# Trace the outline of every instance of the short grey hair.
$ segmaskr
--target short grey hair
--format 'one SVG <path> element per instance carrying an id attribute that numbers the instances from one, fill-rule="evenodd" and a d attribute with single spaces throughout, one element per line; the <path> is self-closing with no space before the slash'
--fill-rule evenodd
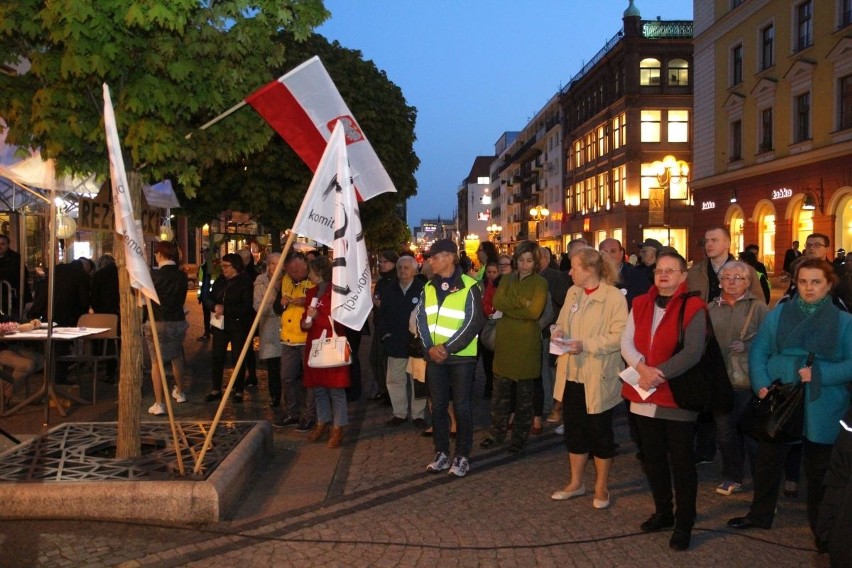
<path id="1" fill-rule="evenodd" d="M 751 284 L 752 278 L 752 273 L 748 264 L 742 261 L 737 260 L 733 260 L 725 263 L 721 268 L 719 272 L 719 276 L 720 280 L 724 273 L 732 271 L 740 271 L 745 277 L 748 284 Z"/>
<path id="2" fill-rule="evenodd" d="M 410 263 L 412 267 L 416 270 L 418 266 L 417 262 L 415 257 L 408 255 L 401 255 L 398 259 L 396 263 L 396 267 L 399 267 L 401 263 L 405 263 L 406 262 Z"/>

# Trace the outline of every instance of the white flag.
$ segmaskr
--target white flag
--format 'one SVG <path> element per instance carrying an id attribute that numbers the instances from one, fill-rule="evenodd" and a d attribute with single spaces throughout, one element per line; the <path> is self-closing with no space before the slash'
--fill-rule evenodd
<path id="1" fill-rule="evenodd" d="M 360 330 L 367 318 L 372 307 L 370 293 L 371 279 L 360 215 L 348 161 L 345 139 L 344 126 L 339 122 L 334 128 L 295 221 L 293 231 L 331 247 L 334 252 L 332 279 L 332 318 L 351 329 Z"/>
<path id="2" fill-rule="evenodd" d="M 140 223 L 135 220 L 129 194 L 129 187 L 119 141 L 115 118 L 108 85 L 103 83 L 104 119 L 110 166 L 110 172 L 116 232 L 123 237 L 126 263 L 132 287 L 140 291 L 152 300 L 159 304 L 158 296 L 153 284 L 145 259 L 145 246 Z"/>

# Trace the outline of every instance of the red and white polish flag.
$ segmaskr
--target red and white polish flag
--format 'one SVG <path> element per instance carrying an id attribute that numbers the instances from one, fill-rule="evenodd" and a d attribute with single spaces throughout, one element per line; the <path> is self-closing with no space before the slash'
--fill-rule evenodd
<path id="1" fill-rule="evenodd" d="M 341 121 L 345 130 L 345 140 L 355 187 L 361 198 L 367 200 L 382 193 L 396 191 L 394 185 L 374 150 L 347 106 L 319 58 L 314 56 L 277 80 L 257 90 L 245 99 L 284 139 L 308 166 L 312 171 L 316 171 L 335 124 Z"/>

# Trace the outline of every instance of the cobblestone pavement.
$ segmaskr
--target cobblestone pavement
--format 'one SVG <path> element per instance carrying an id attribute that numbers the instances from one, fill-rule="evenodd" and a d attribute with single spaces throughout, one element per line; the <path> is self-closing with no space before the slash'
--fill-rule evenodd
<path id="1" fill-rule="evenodd" d="M 828 566 L 827 558 L 815 555 L 802 499 L 781 498 L 775 528 L 742 533 L 726 530 L 724 521 L 747 511 L 751 488 L 728 498 L 714 494 L 719 463 L 699 466 L 699 514 L 690 550 L 679 554 L 668 549 L 668 533 L 642 534 L 637 527 L 652 511 L 652 500 L 629 438 L 623 413 L 616 418 L 617 440 L 622 446 L 611 473 L 611 509 L 593 510 L 591 494 L 561 503 L 550 500 L 551 492 L 564 486 L 568 477 L 567 453 L 550 425 L 541 436 L 533 436 L 521 455 L 509 454 L 499 448 L 473 452 L 471 472 L 463 479 L 424 473 L 432 454 L 431 440 L 420 436 L 411 424 L 388 428 L 384 423 L 391 416 L 389 407 L 365 401 L 350 404 L 350 424 L 341 450 L 328 450 L 324 444 L 309 444 L 294 430 L 275 431 L 275 458 L 255 476 L 230 520 L 206 526 L 162 525 L 147 523 L 37 520 L 39 511 L 28 521 L 0 521 L 0 566 L 205 566 L 433 566 L 442 564 L 496 566 Z M 216 407 L 201 402 L 209 387 L 209 344 L 195 342 L 201 326 L 197 303 L 188 301 L 192 325 L 186 341 L 190 402 L 176 407 L 179 418 L 211 419 Z M 237 408 L 229 404 L 225 418 L 272 419 L 262 371 L 261 384 Z M 72 408 L 68 420 L 115 420 L 115 387 L 100 385 L 98 405 Z M 33 407 L 13 417 L 0 419 L 0 426 L 14 434 L 39 433 L 44 409 Z M 476 443 L 488 421 L 488 402 L 481 400 L 481 368 L 476 383 Z M 366 359 L 370 338 L 365 338 L 361 348 L 367 392 L 372 384 Z M 150 384 L 145 387 L 144 409 L 151 403 Z M 589 465 L 586 486 L 593 485 L 593 471 Z"/>

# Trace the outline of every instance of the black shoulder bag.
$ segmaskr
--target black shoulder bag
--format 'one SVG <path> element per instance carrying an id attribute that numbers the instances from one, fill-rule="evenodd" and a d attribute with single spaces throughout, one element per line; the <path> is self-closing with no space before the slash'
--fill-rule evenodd
<path id="1" fill-rule="evenodd" d="M 707 328 L 704 351 L 699 362 L 679 376 L 667 379 L 675 401 L 679 407 L 694 411 L 710 410 L 718 414 L 725 414 L 731 411 L 733 404 L 733 388 L 727 373 L 726 365 L 720 348 L 714 334 L 708 310 L 704 309 Z M 683 302 L 680 309 L 678 321 L 679 335 L 675 353 L 682 351 L 684 344 L 684 333 L 683 322 L 688 298 L 700 294 L 696 292 L 690 292 L 682 295 Z"/>
<path id="2" fill-rule="evenodd" d="M 766 395 L 761 399 L 754 395 L 751 404 L 751 416 L 744 417 L 747 429 L 759 440 L 784 443 L 796 442 L 802 440 L 804 421 L 804 407 L 805 385 L 800 381 L 789 383 L 783 383 L 779 380 L 775 380 L 770 386 Z M 805 365 L 809 367 L 813 365 L 814 354 L 810 353 Z"/>

